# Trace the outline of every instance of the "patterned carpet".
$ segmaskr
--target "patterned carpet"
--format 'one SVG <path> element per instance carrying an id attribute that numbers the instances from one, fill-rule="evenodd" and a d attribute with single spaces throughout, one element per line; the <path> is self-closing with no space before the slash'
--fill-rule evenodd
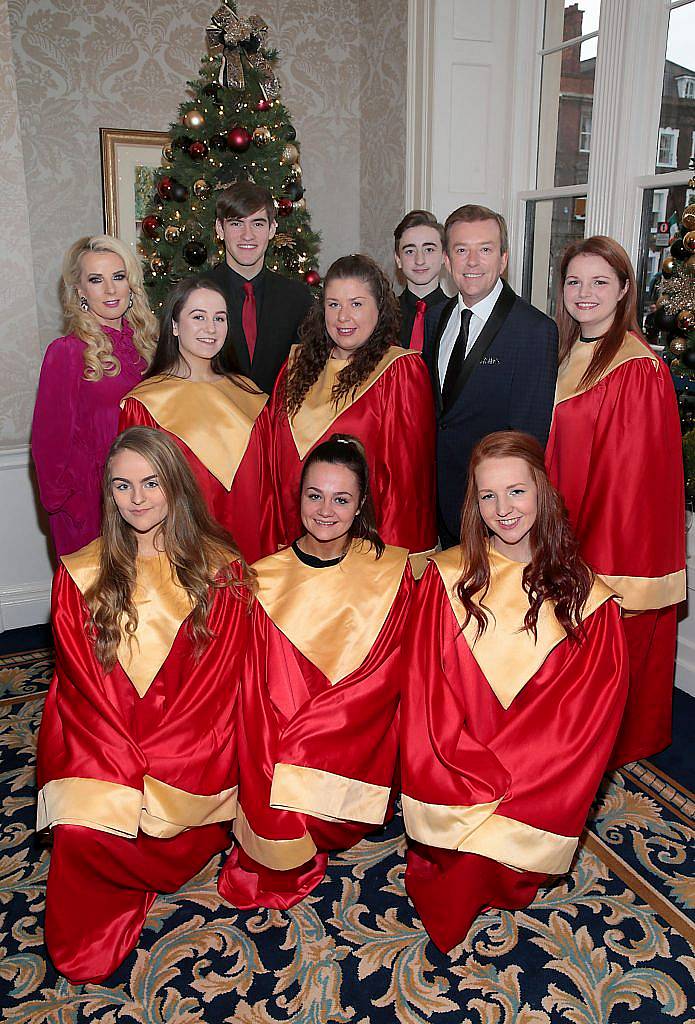
<path id="1" fill-rule="evenodd" d="M 0 656 L 0 724 L 2 819 L 0 838 L 0 1007 L 11 1024 L 136 1021 L 145 1024 L 207 1022 L 320 1024 L 324 1022 L 434 1024 L 649 1024 L 660 1021 L 694 1024 L 695 938 L 692 843 L 695 797 L 648 761 L 636 764 L 607 778 L 574 870 L 521 913 L 494 912 L 480 917 L 465 942 L 446 958 L 429 941 L 403 891 L 403 840 L 400 818 L 379 835 L 332 859 L 328 877 L 310 898 L 291 912 L 238 912 L 220 903 L 214 883 L 217 860 L 175 896 L 159 898 L 152 909 L 139 948 L 105 986 L 72 986 L 58 976 L 44 955 L 41 918 L 49 853 L 34 841 L 34 744 L 51 667 L 51 651 Z"/>

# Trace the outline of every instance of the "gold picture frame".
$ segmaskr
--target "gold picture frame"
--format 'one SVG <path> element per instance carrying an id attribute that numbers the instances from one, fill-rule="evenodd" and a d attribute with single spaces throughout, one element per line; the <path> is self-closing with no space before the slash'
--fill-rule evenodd
<path id="1" fill-rule="evenodd" d="M 130 246 L 134 253 L 138 254 L 138 241 L 143 209 L 151 198 L 156 172 L 167 163 L 162 153 L 163 148 L 169 140 L 167 132 L 159 132 L 100 128 L 104 222 L 105 233 L 117 237 Z"/>

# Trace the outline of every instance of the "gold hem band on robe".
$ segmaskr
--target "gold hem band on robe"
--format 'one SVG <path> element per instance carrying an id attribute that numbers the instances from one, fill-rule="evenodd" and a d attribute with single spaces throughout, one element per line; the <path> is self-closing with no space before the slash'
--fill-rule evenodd
<path id="1" fill-rule="evenodd" d="M 626 610 L 637 612 L 648 610 L 665 608 L 685 600 L 687 593 L 686 573 L 684 569 L 661 577 L 613 576 L 601 573 L 599 574 L 604 583 L 619 595 L 622 607 Z"/>
<path id="2" fill-rule="evenodd" d="M 631 333 L 627 333 L 618 351 L 608 365 L 602 372 L 598 380 L 588 388 L 579 385 L 593 357 L 597 342 L 574 342 L 568 357 L 559 368 L 554 405 L 556 406 L 580 395 L 591 389 L 621 365 L 635 359 L 650 359 L 656 371 L 659 359 L 647 346 Z"/>
<path id="3" fill-rule="evenodd" d="M 367 542 L 353 541 L 345 557 L 335 565 L 318 569 L 304 564 L 289 547 L 254 563 L 258 584 L 257 599 L 269 618 L 290 642 L 334 684 L 354 672 L 366 658 L 385 622 L 398 592 L 408 559 L 408 551 L 402 548 L 387 545 L 380 559 Z"/>
<path id="4" fill-rule="evenodd" d="M 167 784 L 150 776 L 144 776 L 144 791 L 102 780 L 78 777 L 52 780 L 44 785 L 38 795 L 37 814 L 37 831 L 65 824 L 77 825 L 129 838 L 135 838 L 139 831 L 157 838 L 170 838 L 188 829 L 216 822 L 230 821 L 236 814 L 237 787 L 209 795 L 193 794 Z"/>
<path id="5" fill-rule="evenodd" d="M 460 548 L 456 547 L 436 555 L 432 558 L 442 578 L 452 609 L 466 641 L 485 678 L 503 707 L 507 709 L 526 684 L 539 670 L 554 648 L 566 638 L 565 631 L 555 616 L 552 603 L 547 601 L 542 604 L 537 621 L 537 639 L 524 628 L 524 618 L 529 608 L 528 595 L 523 589 L 522 578 L 525 565 L 507 558 L 490 548 L 490 586 L 481 606 L 488 616 L 487 629 L 477 638 L 477 623 L 473 618 L 464 626 L 466 611 L 456 592 L 456 587 L 463 571 Z M 599 607 L 616 595 L 597 577 L 582 612 L 582 619 L 586 619 Z"/>
<path id="6" fill-rule="evenodd" d="M 406 832 L 414 840 L 430 846 L 483 856 L 519 870 L 561 875 L 569 869 L 578 844 L 578 837 L 570 837 L 546 831 L 516 820 L 494 813 L 499 801 L 468 807 L 461 807 L 424 803 L 402 794 L 402 803 Z"/>
<path id="7" fill-rule="evenodd" d="M 276 808 L 304 813 L 329 821 L 353 821 L 379 825 L 383 823 L 388 805 L 390 787 L 379 786 L 318 769 L 278 762 L 275 767 L 269 804 Z"/>
<path id="8" fill-rule="evenodd" d="M 264 393 L 247 391 L 228 378 L 221 376 L 215 381 L 196 381 L 167 376 L 152 378 L 138 385 L 121 400 L 121 408 L 129 397 L 140 402 L 160 427 L 179 438 L 185 444 L 216 479 L 229 491 L 247 448 L 255 421 L 268 400 Z"/>
<path id="9" fill-rule="evenodd" d="M 301 838 L 282 840 L 270 840 L 256 834 L 251 827 L 243 811 L 242 805 L 238 803 L 234 829 L 234 835 L 247 855 L 262 865 L 273 870 L 289 870 L 300 866 L 313 858 L 318 850 L 307 831 Z"/>
<path id="10" fill-rule="evenodd" d="M 395 346 L 391 346 L 366 380 L 361 383 L 354 394 L 348 394 L 336 407 L 332 400 L 332 392 L 339 372 L 348 365 L 346 361 L 332 359 L 328 359 L 318 379 L 306 395 L 300 408 L 289 422 L 290 429 L 299 458 L 303 460 L 319 439 L 326 433 L 337 418 L 360 399 L 398 358 L 407 357 L 421 358 L 418 353 Z M 298 351 L 299 346 L 293 346 L 289 359 L 290 367 Z"/>

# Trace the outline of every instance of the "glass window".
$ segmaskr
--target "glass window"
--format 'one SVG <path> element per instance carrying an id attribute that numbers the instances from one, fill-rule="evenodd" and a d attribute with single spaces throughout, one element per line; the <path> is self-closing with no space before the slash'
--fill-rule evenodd
<path id="1" fill-rule="evenodd" d="M 661 278 L 660 269 L 664 258 L 669 255 L 669 247 L 678 230 L 679 220 L 685 207 L 692 201 L 691 197 L 694 193 L 684 183 L 665 189 L 657 188 L 645 189 L 644 194 L 640 243 L 640 258 L 637 270 L 638 296 L 638 309 L 642 323 L 645 315 L 654 309 L 654 303 Z"/>
<path id="2" fill-rule="evenodd" d="M 590 148 L 592 121 L 592 110 L 585 110 L 581 115 L 580 119 L 579 152 L 590 152 Z"/>
<path id="3" fill-rule="evenodd" d="M 672 6 L 670 13 L 665 62 L 655 171 L 660 173 L 677 169 L 687 169 L 692 149 L 692 137 L 695 130 L 695 54 L 692 43 L 695 33 L 695 5 L 690 2 L 677 6 Z"/>
<path id="4" fill-rule="evenodd" d="M 535 306 L 553 316 L 555 312 L 556 298 L 555 291 L 557 270 L 562 252 L 569 243 L 584 236 L 584 224 L 586 213 L 586 195 L 545 200 L 531 200 L 526 202 L 526 223 L 524 253 L 524 277 L 522 289 L 523 296 Z"/>

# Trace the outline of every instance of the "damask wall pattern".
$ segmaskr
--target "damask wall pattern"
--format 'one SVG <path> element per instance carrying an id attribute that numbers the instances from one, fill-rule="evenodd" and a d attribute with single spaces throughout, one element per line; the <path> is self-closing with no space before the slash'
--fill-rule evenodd
<path id="1" fill-rule="evenodd" d="M 58 284 L 62 254 L 75 237 L 102 231 L 101 177 L 98 128 L 102 127 L 165 130 L 176 114 L 188 80 L 196 74 L 204 45 L 204 30 L 217 3 L 207 0 L 0 0 L 0 34 L 4 23 L 10 28 L 12 60 L 2 78 L 3 156 L 0 187 L 11 190 L 7 177 L 14 174 L 17 213 L 6 229 L 12 241 L 0 259 L 3 281 L 15 282 L 23 322 L 2 325 L 0 339 L 0 447 L 25 444 L 28 436 L 41 351 L 61 332 Z M 390 236 L 399 214 L 404 181 L 407 0 L 372 6 L 360 0 L 238 0 L 240 13 L 258 13 L 269 23 L 269 38 L 280 51 L 283 97 L 296 123 L 313 226 L 322 233 L 321 270 L 340 254 L 360 250 L 370 251 L 391 269 Z M 19 118 L 19 131 L 6 130 L 8 97 L 10 113 Z M 388 53 L 379 50 L 378 39 L 388 38 Z M 9 55 L 8 27 L 3 37 Z"/>

